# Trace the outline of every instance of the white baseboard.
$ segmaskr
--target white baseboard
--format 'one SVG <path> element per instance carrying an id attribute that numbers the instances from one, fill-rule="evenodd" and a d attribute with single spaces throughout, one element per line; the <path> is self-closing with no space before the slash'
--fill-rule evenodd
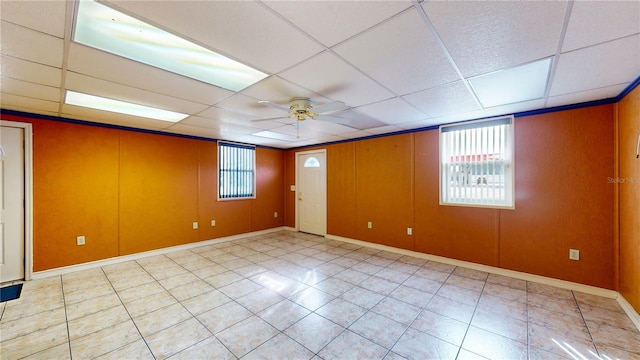
<path id="1" fill-rule="evenodd" d="M 640 316 L 619 292 L 611 290 L 587 285 L 558 279 L 490 266 L 423 253 L 354 239 L 327 234 L 326 238 L 396 253 L 452 265 L 495 274 L 543 284 L 570 290 L 617 300 L 617 301 L 639 331 L 640 329 Z"/>
<path id="2" fill-rule="evenodd" d="M 617 301 L 622 308 L 629 317 L 639 331 L 640 331 L 640 315 L 635 310 L 629 302 L 620 294 L 618 294 Z"/>
<path id="3" fill-rule="evenodd" d="M 622 295 L 616 291 L 532 274 L 454 259 L 368 242 L 334 235 L 326 234 L 325 238 L 396 253 L 466 268 L 543 284 L 618 300 L 617 301 L 636 327 L 640 330 L 640 316 Z M 103 266 L 183 250 L 241 239 L 253 236 L 263 235 L 280 231 L 298 231 L 294 228 L 284 226 L 275 228 L 214 239 L 159 249 L 80 264 L 36 272 L 32 273 L 32 279 L 40 279 Z"/>
<path id="4" fill-rule="evenodd" d="M 100 260 L 41 271 L 33 272 L 31 278 L 32 280 L 61 275 L 81 270 L 89 269 L 138 259 L 177 251 L 190 249 L 203 246 L 236 240 L 254 236 L 262 235 L 290 229 L 285 226 L 275 228 L 246 233 L 197 242 L 158 249 Z"/>

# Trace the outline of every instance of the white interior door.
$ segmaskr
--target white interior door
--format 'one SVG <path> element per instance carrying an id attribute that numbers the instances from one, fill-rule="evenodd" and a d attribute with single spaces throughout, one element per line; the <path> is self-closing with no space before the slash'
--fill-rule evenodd
<path id="1" fill-rule="evenodd" d="M 297 200 L 298 227 L 299 231 L 325 236 L 326 232 L 326 150 L 297 153 L 297 180 L 296 184 Z"/>
<path id="2" fill-rule="evenodd" d="M 1 126 L 0 131 L 0 177 L 2 184 L 0 192 L 0 282 L 24 279 L 25 214 L 24 205 L 25 185 L 25 167 L 24 128 Z"/>

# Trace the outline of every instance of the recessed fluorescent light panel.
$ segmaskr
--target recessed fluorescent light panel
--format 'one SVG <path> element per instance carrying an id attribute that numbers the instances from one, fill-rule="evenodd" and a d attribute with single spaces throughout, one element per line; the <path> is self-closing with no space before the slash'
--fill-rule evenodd
<path id="1" fill-rule="evenodd" d="M 263 79 L 268 75 L 224 56 L 139 20 L 93 1 L 84 0 L 79 2 L 73 41 L 130 59 L 233 91 L 237 92 Z"/>
<path id="2" fill-rule="evenodd" d="M 170 111 L 141 105 L 106 98 L 72 91 L 66 91 L 65 103 L 72 105 L 125 114 L 171 122 L 179 122 L 190 115 Z"/>
<path id="3" fill-rule="evenodd" d="M 520 102 L 542 98 L 545 94 L 552 57 L 512 68 L 474 77 L 469 79 L 469 82 L 478 97 L 484 108 Z"/>

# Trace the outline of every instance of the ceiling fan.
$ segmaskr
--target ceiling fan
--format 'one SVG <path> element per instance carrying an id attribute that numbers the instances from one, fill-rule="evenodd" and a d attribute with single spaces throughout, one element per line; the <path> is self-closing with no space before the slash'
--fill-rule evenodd
<path id="1" fill-rule="evenodd" d="M 269 106 L 288 112 L 289 116 L 297 121 L 301 121 L 313 119 L 335 122 L 344 122 L 347 120 L 342 118 L 326 115 L 327 113 L 331 113 L 348 109 L 349 107 L 341 101 L 335 101 L 324 104 L 314 108 L 314 103 L 312 99 L 308 97 L 292 97 L 289 101 L 289 108 L 269 101 L 259 101 L 259 104 Z"/>
<path id="2" fill-rule="evenodd" d="M 300 124 L 306 120 L 317 120 L 330 122 L 342 125 L 358 130 L 362 130 L 386 125 L 385 123 L 362 114 L 348 106 L 343 101 L 334 101 L 314 107 L 314 103 L 312 99 L 308 97 L 292 97 L 289 101 L 289 107 L 268 101 L 261 100 L 257 103 L 279 109 L 287 113 L 289 118 L 295 119 L 296 133 L 299 139 Z M 278 118 L 269 118 L 265 119 L 260 119 L 252 121 L 265 121 L 277 119 Z M 340 116 L 331 115 L 340 112 Z"/>

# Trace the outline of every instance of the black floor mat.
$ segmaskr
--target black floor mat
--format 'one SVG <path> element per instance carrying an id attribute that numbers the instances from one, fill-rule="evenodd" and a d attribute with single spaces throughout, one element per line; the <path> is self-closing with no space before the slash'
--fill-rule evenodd
<path id="1" fill-rule="evenodd" d="M 18 285 L 13 285 L 1 288 L 0 289 L 0 302 L 3 302 L 12 300 L 17 299 L 20 297 L 22 289 L 23 284 L 16 284 Z"/>

